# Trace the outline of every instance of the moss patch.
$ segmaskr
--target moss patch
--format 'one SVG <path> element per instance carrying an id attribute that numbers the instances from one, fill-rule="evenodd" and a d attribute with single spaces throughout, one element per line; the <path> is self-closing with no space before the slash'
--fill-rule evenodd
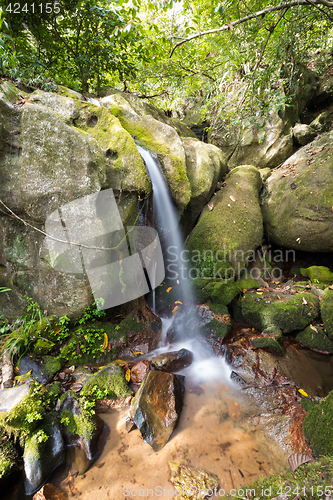
<path id="1" fill-rule="evenodd" d="M 0 483 L 5 480 L 14 472 L 19 470 L 19 455 L 15 447 L 11 441 L 0 442 Z"/>
<path id="2" fill-rule="evenodd" d="M 333 342 L 331 341 L 320 327 L 316 325 L 315 327 L 317 331 L 314 330 L 309 326 L 302 331 L 297 334 L 296 340 L 306 347 L 317 350 L 327 352 L 333 354 Z"/>
<path id="3" fill-rule="evenodd" d="M 251 342 L 254 347 L 261 348 L 266 348 L 270 351 L 275 352 L 282 354 L 283 354 L 283 349 L 281 345 L 278 340 L 281 337 L 278 335 L 273 336 L 275 337 L 258 337 L 250 339 Z"/>
<path id="4" fill-rule="evenodd" d="M 333 455 L 333 427 L 332 423 L 333 419 L 333 391 L 331 391 L 328 396 L 319 403 L 315 401 L 305 400 L 302 401 L 302 406 L 306 409 L 308 413 L 304 420 L 303 427 L 303 431 L 306 439 L 316 455 L 316 456 L 327 455 Z"/>
<path id="5" fill-rule="evenodd" d="M 333 341 L 333 289 L 327 288 L 324 292 L 321 302 L 321 315 L 325 329 L 329 338 Z"/>
<path id="6" fill-rule="evenodd" d="M 302 276 L 307 277 L 313 282 L 317 282 L 321 283 L 332 284 L 333 282 L 333 274 L 327 267 L 321 266 L 312 266 L 307 268 L 302 268 L 301 267 L 300 272 Z"/>
<path id="7" fill-rule="evenodd" d="M 109 399 L 115 399 L 118 397 L 125 397 L 132 394 L 125 380 L 122 369 L 120 367 L 117 363 L 112 363 L 98 372 L 87 381 L 81 392 L 82 396 L 96 393 L 96 390 L 99 390 L 103 396 Z"/>

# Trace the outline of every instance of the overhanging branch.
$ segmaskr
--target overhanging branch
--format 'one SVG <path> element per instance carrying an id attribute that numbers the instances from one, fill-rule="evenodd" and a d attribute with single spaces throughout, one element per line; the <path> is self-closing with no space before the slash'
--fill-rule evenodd
<path id="1" fill-rule="evenodd" d="M 180 46 L 190 41 L 199 37 L 211 34 L 215 34 L 231 29 L 236 26 L 255 18 L 262 16 L 269 13 L 279 11 L 283 9 L 288 9 L 294 6 L 315 6 L 322 5 L 333 9 L 333 1 L 327 0 L 311 0 L 311 2 L 308 0 L 290 0 L 292 1 L 282 2 L 279 5 L 270 7 L 257 11 L 232 22 L 225 24 L 218 28 L 198 32 L 193 34 L 188 37 L 184 38 L 175 44 L 170 52 L 169 57 L 171 58 L 175 50 Z"/>

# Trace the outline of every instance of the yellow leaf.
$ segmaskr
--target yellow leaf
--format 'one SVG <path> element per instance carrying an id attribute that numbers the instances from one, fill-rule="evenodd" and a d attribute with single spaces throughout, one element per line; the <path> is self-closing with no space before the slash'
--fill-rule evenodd
<path id="1" fill-rule="evenodd" d="M 119 364 L 121 366 L 123 366 L 127 364 L 125 361 L 121 360 L 116 360 L 115 362 Z"/>
<path id="2" fill-rule="evenodd" d="M 181 305 L 184 304 L 180 301 L 175 301 L 175 304 L 179 304 Z"/>
<path id="3" fill-rule="evenodd" d="M 166 293 L 169 293 L 172 289 L 172 287 L 168 287 L 166 291 Z"/>
<path id="4" fill-rule="evenodd" d="M 99 371 L 100 370 L 106 367 L 104 366 L 106 365 L 98 367 Z"/>
<path id="5" fill-rule="evenodd" d="M 175 314 L 175 311 L 176 313 L 179 308 L 179 306 L 175 306 L 172 311 L 172 314 Z"/>
<path id="6" fill-rule="evenodd" d="M 298 389 L 298 392 L 302 395 L 306 397 L 309 397 L 307 393 L 302 389 Z"/>
<path id="7" fill-rule="evenodd" d="M 126 371 L 125 377 L 126 381 L 128 381 L 129 383 L 130 379 L 130 371 L 129 367 Z"/>
<path id="8" fill-rule="evenodd" d="M 106 332 L 103 332 L 104 338 L 103 346 L 102 347 L 103 351 L 107 348 L 108 344 L 108 334 L 107 336 Z"/>
<path id="9" fill-rule="evenodd" d="M 145 353 L 141 352 L 133 352 L 132 354 L 136 356 L 137 355 L 142 355 Z"/>
<path id="10" fill-rule="evenodd" d="M 263 292 L 257 292 L 257 295 L 263 295 Z"/>

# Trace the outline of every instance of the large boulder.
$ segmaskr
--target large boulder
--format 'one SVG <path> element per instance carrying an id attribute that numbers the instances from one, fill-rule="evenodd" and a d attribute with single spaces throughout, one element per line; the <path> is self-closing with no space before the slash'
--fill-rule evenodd
<path id="1" fill-rule="evenodd" d="M 333 162 L 333 157 L 331 153 L 331 145 L 333 138 L 333 132 L 329 132 L 314 140 L 311 144 L 300 149 L 269 177 L 266 181 L 262 198 L 262 209 L 267 234 L 271 242 L 293 249 L 315 252 L 333 252 L 333 178 L 332 174 Z"/>
<path id="2" fill-rule="evenodd" d="M 161 165 L 172 194 L 177 204 L 183 209 L 188 203 L 191 195 L 191 189 L 186 170 L 186 161 L 184 148 L 181 139 L 175 129 L 169 125 L 161 122 L 149 115 L 141 115 L 137 114 L 133 107 L 120 95 L 115 94 L 106 97 L 101 100 L 102 105 L 107 107 L 113 115 L 117 117 L 122 125 L 140 144 L 158 155 Z"/>
<path id="3" fill-rule="evenodd" d="M 197 224 L 190 234 L 187 243 L 187 247 L 191 253 L 191 261 L 190 278 L 207 278 L 208 267 L 214 264 L 219 273 L 215 277 L 224 279 L 239 274 L 249 257 L 262 242 L 263 234 L 263 224 L 259 201 L 259 194 L 262 184 L 259 170 L 252 166 L 244 165 L 233 169 L 226 180 L 224 187 L 211 198 L 210 202 L 203 211 Z"/>
<path id="4" fill-rule="evenodd" d="M 185 210 L 182 220 L 182 224 L 187 229 L 192 229 L 193 225 L 204 207 L 211 197 L 217 187 L 217 183 L 221 180 L 228 171 L 227 161 L 223 152 L 215 146 L 201 142 L 197 139 L 191 138 L 184 138 L 183 143 L 186 154 L 186 162 L 187 174 L 191 188 L 191 199 Z"/>
<path id="5" fill-rule="evenodd" d="M 332 287 L 325 289 L 325 290 L 322 296 L 321 303 L 321 315 L 325 330 L 329 338 L 333 341 L 333 291 Z"/>
<path id="6" fill-rule="evenodd" d="M 144 440 L 151 445 L 154 451 L 159 451 L 168 441 L 176 424 L 183 404 L 184 386 L 185 377 L 183 376 L 154 370 L 149 372 L 146 376 L 140 388 L 132 402 L 129 416 L 131 421 L 137 426 L 141 433 Z"/>

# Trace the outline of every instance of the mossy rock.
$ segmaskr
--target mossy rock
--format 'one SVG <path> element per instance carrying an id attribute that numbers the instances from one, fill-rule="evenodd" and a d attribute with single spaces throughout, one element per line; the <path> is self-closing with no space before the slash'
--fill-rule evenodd
<path id="1" fill-rule="evenodd" d="M 283 354 L 283 349 L 279 341 L 280 336 L 278 335 L 277 335 L 273 337 L 258 337 L 250 339 L 251 342 L 254 347 L 259 348 L 267 348 L 269 351 L 278 353 Z"/>
<path id="2" fill-rule="evenodd" d="M 57 373 L 62 368 L 62 364 L 59 359 L 52 356 L 44 356 L 43 359 L 44 364 L 46 373 L 48 375 L 51 377 Z"/>
<path id="3" fill-rule="evenodd" d="M 333 354 L 333 343 L 327 336 L 322 329 L 317 325 L 314 327 L 316 331 L 309 326 L 300 332 L 296 336 L 296 340 L 304 346 L 315 350 Z"/>
<path id="4" fill-rule="evenodd" d="M 19 439 L 21 446 L 29 435 L 30 436 L 39 425 L 46 412 L 46 408 L 42 386 L 38 384 L 32 384 L 28 394 L 22 398 L 20 402 L 9 411 L 5 413 L 0 414 L 0 432 L 12 435 L 17 439 Z"/>
<path id="5" fill-rule="evenodd" d="M 230 333 L 232 326 L 231 320 L 229 315 L 226 315 L 226 320 L 224 321 L 220 321 L 214 318 L 208 323 L 203 326 L 201 330 L 203 334 L 203 335 L 208 336 L 212 335 L 212 333 L 215 338 L 227 337 L 226 336 Z"/>
<path id="6" fill-rule="evenodd" d="M 326 398 L 322 399 L 320 402 L 305 400 L 302 402 L 302 406 L 306 409 L 308 413 L 304 420 L 303 427 L 303 431 L 306 439 L 316 456 L 328 455 L 333 456 L 333 428 L 332 424 L 333 416 L 333 391 L 331 391 Z"/>
<path id="7" fill-rule="evenodd" d="M 37 90 L 28 96 L 30 101 L 36 104 L 43 105 L 51 109 L 64 122 L 69 125 L 73 123 L 79 116 L 78 105 L 76 101 L 70 97 L 65 97 L 61 95 L 51 92 L 46 92 L 41 90 Z"/>
<path id="8" fill-rule="evenodd" d="M 55 345 L 55 343 L 50 341 L 51 340 L 46 340 L 39 338 L 35 344 L 33 352 L 34 356 L 39 357 L 49 354 L 53 349 Z"/>
<path id="9" fill-rule="evenodd" d="M 81 398 L 72 391 L 69 391 L 61 396 L 61 401 L 62 405 L 60 414 L 61 418 L 61 422 L 65 430 L 65 439 L 67 434 L 66 442 L 70 445 L 70 440 L 75 436 L 81 436 L 86 441 L 90 441 L 93 437 L 96 431 L 96 426 L 95 413 L 88 407 L 86 398 Z"/>
<path id="10" fill-rule="evenodd" d="M 106 160 L 108 182 L 108 186 L 114 189 L 127 191 L 129 192 L 134 191 L 149 194 L 150 190 L 150 184 L 147 172 L 134 140 L 128 131 L 125 130 L 118 119 L 109 110 L 104 107 L 98 107 L 86 102 L 80 104 L 79 117 L 75 122 L 75 126 L 84 131 L 95 138 L 103 153 Z"/>
<path id="11" fill-rule="evenodd" d="M 319 298 L 310 293 L 304 292 L 293 295 L 291 294 L 279 294 L 264 292 L 263 294 L 255 293 L 245 293 L 243 297 L 239 299 L 238 303 L 241 309 L 241 313 L 244 320 L 248 322 L 251 326 L 259 329 L 267 333 L 274 333 L 281 330 L 285 333 L 289 333 L 309 325 L 313 320 L 317 318 L 319 310 Z"/>
<path id="12" fill-rule="evenodd" d="M 333 274 L 329 269 L 329 268 L 322 266 L 310 266 L 312 267 L 305 268 L 301 268 L 300 271 L 301 275 L 309 278 L 311 282 L 317 282 L 321 283 L 332 284 L 333 282 Z"/>
<path id="13" fill-rule="evenodd" d="M 127 101 L 120 94 L 114 94 L 104 98 L 101 102 L 120 122 L 123 128 L 130 134 L 135 137 L 138 142 L 153 153 L 157 154 L 173 197 L 179 207 L 183 209 L 189 202 L 191 194 L 191 189 L 189 180 L 187 176 L 185 153 L 181 140 L 174 128 L 157 120 L 149 115 L 139 115 Z"/>
<path id="14" fill-rule="evenodd" d="M 244 290 L 247 290 L 256 289 L 260 287 L 259 282 L 252 278 L 253 277 L 249 277 L 247 278 L 242 278 L 237 280 L 236 282 L 236 286 L 240 293 L 241 292 Z"/>
<path id="15" fill-rule="evenodd" d="M 263 233 L 263 224 L 259 200 L 259 192 L 261 188 L 261 179 L 259 170 L 252 166 L 241 166 L 232 170 L 226 180 L 226 184 L 210 201 L 203 211 L 197 224 L 190 234 L 187 243 L 187 247 L 190 251 L 191 267 L 200 269 L 208 263 L 214 265 L 210 277 L 225 279 L 230 278 L 240 277 L 244 267 L 256 248 L 262 243 Z"/>
<path id="16" fill-rule="evenodd" d="M 333 289 L 326 288 L 323 294 L 320 306 L 321 310 L 321 315 L 324 326 L 328 336 L 333 341 Z"/>
<path id="17" fill-rule="evenodd" d="M 13 473 L 18 472 L 20 468 L 20 458 L 18 452 L 13 443 L 13 442 L 8 440 L 4 442 L 0 442 L 0 487 L 5 487 L 11 479 Z"/>
<path id="18" fill-rule="evenodd" d="M 129 389 L 124 377 L 123 372 L 119 365 L 116 363 L 112 363 L 99 371 L 86 382 L 81 392 L 81 396 L 92 394 L 97 390 L 101 391 L 103 393 L 103 397 L 109 399 L 115 399 L 119 397 L 123 398 L 132 394 L 132 391 Z"/>
<path id="19" fill-rule="evenodd" d="M 233 279 L 225 280 L 221 280 L 217 281 L 213 279 L 207 279 L 200 278 L 191 280 L 191 285 L 194 291 L 197 301 L 203 303 L 207 302 L 211 302 L 215 304 L 226 305 L 230 304 L 234 298 L 238 295 L 240 291 L 237 285 Z"/>
<path id="20" fill-rule="evenodd" d="M 23 456 L 24 462 L 24 487 L 26 495 L 32 495 L 48 478 L 55 468 L 63 463 L 65 459 L 65 447 L 60 428 L 60 424 L 57 416 L 54 412 L 50 412 L 44 418 L 41 424 L 27 439 L 25 443 Z"/>
<path id="21" fill-rule="evenodd" d="M 320 136 L 309 145 L 304 146 L 294 154 L 279 168 L 275 170 L 265 183 L 262 198 L 262 209 L 266 231 L 271 242 L 296 251 L 323 252 L 333 252 L 333 179 L 332 174 L 333 156 L 329 153 L 333 138 L 333 130 Z"/>

